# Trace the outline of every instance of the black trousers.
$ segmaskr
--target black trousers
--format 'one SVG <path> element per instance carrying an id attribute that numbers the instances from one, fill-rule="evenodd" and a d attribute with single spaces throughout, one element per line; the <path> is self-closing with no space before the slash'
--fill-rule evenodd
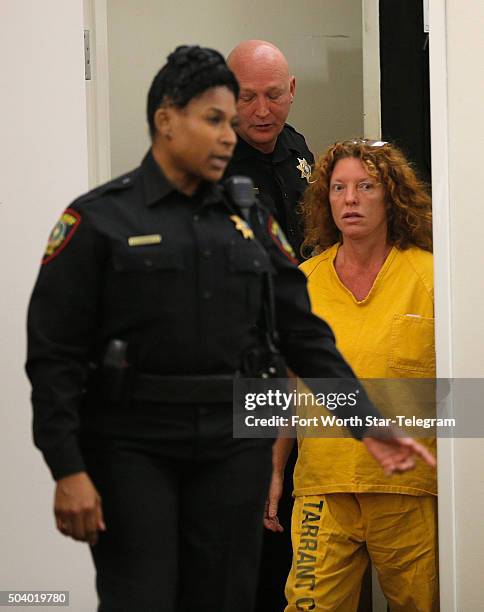
<path id="1" fill-rule="evenodd" d="M 90 474 L 101 495 L 107 531 L 101 535 L 92 552 L 97 572 L 97 587 L 100 603 L 98 612 L 251 612 L 254 606 L 262 533 L 262 516 L 270 477 L 272 440 L 240 440 L 232 438 L 232 411 L 230 406 L 167 406 L 144 405 L 134 407 L 127 413 L 103 415 L 84 437 L 84 450 Z"/>

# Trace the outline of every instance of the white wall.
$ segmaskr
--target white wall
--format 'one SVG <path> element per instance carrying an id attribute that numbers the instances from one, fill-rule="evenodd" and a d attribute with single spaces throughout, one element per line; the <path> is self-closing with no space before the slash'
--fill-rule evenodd
<path id="1" fill-rule="evenodd" d="M 71 600 L 70 611 L 81 612 L 95 609 L 93 573 L 87 547 L 65 539 L 54 528 L 52 509 L 53 483 L 40 455 L 31 442 L 29 386 L 24 374 L 26 307 L 48 235 L 63 208 L 87 186 L 86 124 L 83 55 L 82 0 L 0 0 L 2 91 L 0 98 L 0 203 L 1 312 L 0 323 L 1 421 L 0 432 L 1 464 L 0 547 L 1 553 L 0 590 L 13 589 L 70 590 Z"/>
<path id="2" fill-rule="evenodd" d="M 482 60 L 484 53 L 484 3 L 480 0 L 430 0 L 430 57 L 434 207 L 435 227 L 437 347 L 438 375 L 442 377 L 484 377 L 484 295 L 483 254 L 482 245 L 484 236 L 482 191 L 484 124 L 482 117 L 482 102 L 484 95 Z M 441 612 L 473 612 L 484 609 L 484 594 L 482 587 L 484 560 L 484 441 L 480 439 L 439 440 L 439 512 L 441 575 Z M 455 404 L 456 417 L 467 407 Z"/>
<path id="3" fill-rule="evenodd" d="M 153 76 L 165 61 L 167 54 L 180 44 L 199 44 L 216 48 L 226 55 L 239 41 L 251 38 L 267 39 L 280 47 L 288 57 L 290 68 L 297 78 L 296 98 L 289 121 L 305 135 L 312 150 L 317 153 L 336 140 L 363 135 L 363 106 L 361 0 L 301 0 L 294 2 L 275 0 L 245 0 L 209 0 L 202 2 L 195 0 L 107 0 L 112 166 L 113 175 L 119 174 L 138 164 L 148 146 L 145 112 L 146 95 Z"/>

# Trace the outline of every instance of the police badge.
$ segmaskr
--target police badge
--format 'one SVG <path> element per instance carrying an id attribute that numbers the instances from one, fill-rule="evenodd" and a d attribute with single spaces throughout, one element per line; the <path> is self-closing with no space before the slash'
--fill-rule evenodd
<path id="1" fill-rule="evenodd" d="M 304 157 L 303 159 L 297 158 L 299 163 L 296 167 L 301 173 L 301 178 L 305 178 L 308 184 L 312 182 L 310 180 L 311 176 L 311 167 Z"/>

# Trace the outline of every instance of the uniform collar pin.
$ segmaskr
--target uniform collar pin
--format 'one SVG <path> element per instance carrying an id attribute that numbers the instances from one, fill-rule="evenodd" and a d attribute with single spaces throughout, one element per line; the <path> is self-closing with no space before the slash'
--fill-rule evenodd
<path id="1" fill-rule="evenodd" d="M 242 218 L 237 215 L 231 215 L 230 218 L 235 225 L 235 229 L 241 232 L 245 240 L 246 239 L 253 240 L 254 236 L 253 232 L 249 225 Z"/>

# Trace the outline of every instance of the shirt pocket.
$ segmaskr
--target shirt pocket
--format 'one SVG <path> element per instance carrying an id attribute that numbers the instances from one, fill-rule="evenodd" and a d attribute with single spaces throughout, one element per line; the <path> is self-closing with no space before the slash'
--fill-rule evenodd
<path id="1" fill-rule="evenodd" d="M 145 247 L 119 248 L 113 250 L 113 267 L 116 272 L 134 272 L 138 273 L 143 272 L 153 272 L 157 270 L 184 270 L 184 265 L 182 255 L 166 248 L 167 247 Z"/>
<path id="2" fill-rule="evenodd" d="M 271 266 L 268 254 L 261 248 L 252 241 L 248 241 L 248 244 L 231 244 L 229 248 L 228 257 L 228 264 L 229 270 L 236 273 L 240 273 L 260 275 L 271 270 Z"/>
<path id="3" fill-rule="evenodd" d="M 397 371 L 411 373 L 418 375 L 435 376 L 434 318 L 410 314 L 398 314 L 393 316 L 391 335 L 391 343 L 388 364 L 390 368 Z"/>
<path id="4" fill-rule="evenodd" d="M 273 271 L 272 267 L 268 254 L 252 241 L 248 241 L 244 244 L 231 244 L 228 248 L 227 258 L 228 280 L 226 287 L 227 291 L 233 292 L 235 296 L 243 293 L 243 303 L 250 320 L 255 321 L 260 311 L 263 281 L 264 275 Z"/>
<path id="5" fill-rule="evenodd" d="M 128 247 L 124 245 L 116 245 L 112 250 L 111 271 L 108 275 L 105 289 L 108 303 L 118 308 L 131 310 L 135 308 L 144 313 L 155 311 L 162 314 L 173 312 L 180 307 L 179 303 L 184 294 L 184 274 L 185 266 L 182 252 L 159 245 L 136 247 Z"/>

